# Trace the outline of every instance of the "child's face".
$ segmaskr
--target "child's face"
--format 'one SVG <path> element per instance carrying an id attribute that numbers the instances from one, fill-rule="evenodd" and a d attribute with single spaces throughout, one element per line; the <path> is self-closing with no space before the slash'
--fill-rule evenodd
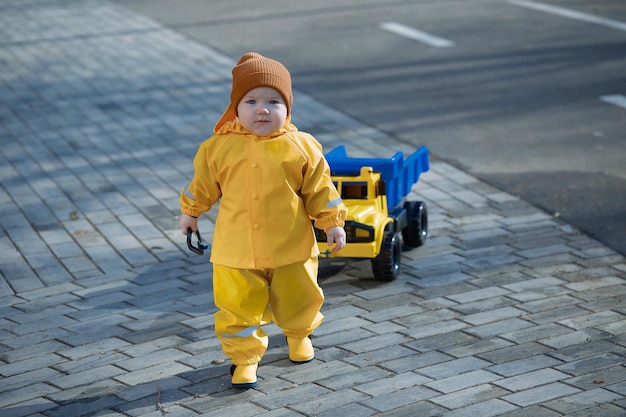
<path id="1" fill-rule="evenodd" d="M 258 87 L 247 92 L 237 106 L 237 110 L 240 121 L 244 128 L 259 136 L 266 136 L 278 130 L 284 125 L 287 115 L 287 107 L 285 102 L 279 92 L 272 88 L 266 87 Z"/>

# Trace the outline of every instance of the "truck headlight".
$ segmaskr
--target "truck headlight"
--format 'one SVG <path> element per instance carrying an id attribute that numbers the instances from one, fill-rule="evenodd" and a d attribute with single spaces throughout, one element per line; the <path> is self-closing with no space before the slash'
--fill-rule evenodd
<path id="1" fill-rule="evenodd" d="M 347 243 L 351 243 L 368 242 L 374 241 L 374 228 L 371 226 L 351 221 L 346 221 L 344 228 L 346 232 L 347 239 Z"/>
<path id="2" fill-rule="evenodd" d="M 352 221 L 346 221 L 344 227 L 347 243 L 358 243 L 371 242 L 375 240 L 374 237 L 375 235 L 373 227 L 368 225 Z M 326 242 L 327 237 L 324 231 L 320 229 L 314 228 L 315 235 L 317 242 Z"/>

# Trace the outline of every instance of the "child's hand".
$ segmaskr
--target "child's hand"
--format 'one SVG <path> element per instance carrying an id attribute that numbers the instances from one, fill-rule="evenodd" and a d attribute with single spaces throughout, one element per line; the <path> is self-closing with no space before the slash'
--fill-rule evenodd
<path id="1" fill-rule="evenodd" d="M 331 247 L 331 252 L 336 252 L 344 248 L 346 244 L 346 237 L 345 230 L 341 227 L 333 227 L 326 230 L 327 238 L 327 242 L 330 247 L 333 243 L 337 243 L 332 249 Z"/>
<path id="2" fill-rule="evenodd" d="M 182 234 L 186 236 L 188 228 L 191 228 L 192 231 L 195 232 L 198 230 L 197 223 L 197 218 L 194 217 L 186 214 L 181 214 L 179 221 L 179 226 Z"/>

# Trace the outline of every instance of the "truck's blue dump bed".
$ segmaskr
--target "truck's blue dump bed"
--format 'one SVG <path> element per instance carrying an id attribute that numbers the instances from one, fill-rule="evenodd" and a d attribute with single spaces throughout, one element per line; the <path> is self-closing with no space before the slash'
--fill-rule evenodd
<path id="1" fill-rule="evenodd" d="M 421 147 L 405 159 L 402 152 L 398 152 L 390 158 L 349 158 L 346 153 L 345 147 L 341 145 L 325 154 L 331 169 L 332 175 L 339 176 L 358 176 L 360 172 L 361 167 L 366 166 L 372 167 L 374 171 L 380 172 L 386 187 L 387 203 L 390 209 L 398 205 L 406 195 L 410 192 L 413 185 L 418 182 L 420 174 L 429 170 L 428 148 L 424 146 Z"/>

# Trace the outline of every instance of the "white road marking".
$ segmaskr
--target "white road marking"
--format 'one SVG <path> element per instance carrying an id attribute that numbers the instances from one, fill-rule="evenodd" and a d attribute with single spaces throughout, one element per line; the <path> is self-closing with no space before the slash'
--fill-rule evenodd
<path id="1" fill-rule="evenodd" d="M 615 105 L 626 109 L 626 96 L 620 95 L 606 95 L 600 97 L 601 100 L 607 103 Z"/>
<path id="2" fill-rule="evenodd" d="M 381 28 L 388 31 L 410 39 L 419 41 L 435 47 L 450 47 L 454 45 L 454 42 L 410 27 L 394 22 L 385 22 L 380 24 Z"/>
<path id="3" fill-rule="evenodd" d="M 626 31 L 626 23 L 619 21 L 605 18 L 568 9 L 536 2 L 521 0 L 508 0 L 508 3 L 519 6 L 550 13 L 573 19 L 606 26 L 616 29 Z"/>

